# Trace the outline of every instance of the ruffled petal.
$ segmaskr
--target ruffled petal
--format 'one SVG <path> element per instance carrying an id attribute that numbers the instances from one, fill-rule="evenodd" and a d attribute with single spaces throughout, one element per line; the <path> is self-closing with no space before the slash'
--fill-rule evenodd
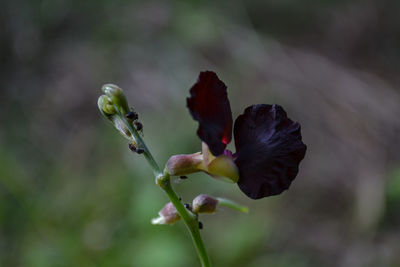
<path id="1" fill-rule="evenodd" d="M 300 161 L 304 158 L 306 150 L 306 146 L 302 141 L 300 129 L 300 125 L 288 118 L 286 113 L 281 106 L 260 104 L 251 106 L 246 108 L 245 112 L 236 119 L 234 127 L 234 133 L 237 159 L 235 161 L 239 169 L 239 179 L 238 184 L 240 189 L 248 196 L 253 199 L 257 199 L 273 195 L 279 194 L 288 188 L 297 175 Z"/>
<path id="2" fill-rule="evenodd" d="M 187 98 L 187 106 L 193 118 L 200 123 L 197 132 L 197 133 L 201 140 L 205 142 L 208 146 L 213 155 L 217 156 L 223 153 L 226 146 L 231 141 L 232 135 L 232 115 L 229 101 L 227 95 L 226 85 L 222 82 L 214 72 L 208 71 L 200 73 L 198 80 L 190 90 L 191 96 Z"/>

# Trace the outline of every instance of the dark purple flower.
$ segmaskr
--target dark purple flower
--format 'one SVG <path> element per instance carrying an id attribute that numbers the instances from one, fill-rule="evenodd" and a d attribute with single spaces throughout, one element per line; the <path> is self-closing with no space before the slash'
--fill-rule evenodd
<path id="1" fill-rule="evenodd" d="M 243 192 L 252 199 L 256 199 L 279 194 L 288 188 L 297 175 L 299 163 L 305 157 L 306 146 L 302 141 L 300 125 L 288 118 L 286 113 L 281 106 L 261 104 L 248 107 L 243 114 L 236 119 L 234 127 L 234 133 L 236 152 L 234 156 L 225 149 L 227 144 L 231 141 L 232 121 L 232 115 L 225 85 L 213 71 L 200 72 L 199 78 L 190 91 L 191 96 L 187 100 L 187 105 L 193 118 L 199 122 L 199 127 L 197 133 L 201 140 L 206 143 L 213 156 L 217 159 L 220 157 L 233 159 L 239 173 L 238 185 Z M 213 171 L 207 169 L 207 161 L 204 170 L 213 175 Z"/>
<path id="2" fill-rule="evenodd" d="M 214 72 L 207 71 L 200 73 L 198 80 L 190 90 L 191 97 L 187 98 L 187 105 L 193 118 L 199 122 L 199 127 L 197 131 L 198 136 L 205 142 L 208 144 L 211 151 L 214 155 L 219 155 L 223 153 L 226 147 L 226 145 L 230 143 L 232 136 L 232 115 L 229 101 L 227 97 L 227 87 L 217 76 Z"/>

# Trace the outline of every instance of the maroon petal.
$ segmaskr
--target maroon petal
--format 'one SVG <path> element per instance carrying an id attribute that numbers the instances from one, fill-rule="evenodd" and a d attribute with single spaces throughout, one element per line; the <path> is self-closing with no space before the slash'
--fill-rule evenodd
<path id="1" fill-rule="evenodd" d="M 199 122 L 199 126 L 197 133 L 201 140 L 205 142 L 208 146 L 213 155 L 217 156 L 223 153 L 226 146 L 231 141 L 232 135 L 232 115 L 229 101 L 227 95 L 226 85 L 222 82 L 214 72 L 207 71 L 205 72 L 201 72 L 197 81 L 190 90 L 191 95 L 187 100 L 187 105 L 192 116 L 195 120 Z"/>
<path id="2" fill-rule="evenodd" d="M 306 150 L 306 146 L 302 141 L 299 124 L 289 119 L 286 113 L 280 105 L 266 105 L 262 104 L 248 107 L 243 114 L 238 117 L 235 122 L 234 131 L 235 143 L 237 151 L 236 163 L 239 169 L 239 179 L 238 184 L 240 189 L 248 196 L 253 199 L 257 199 L 278 194 L 287 189 L 295 178 L 298 172 L 298 165 L 305 155 Z"/>

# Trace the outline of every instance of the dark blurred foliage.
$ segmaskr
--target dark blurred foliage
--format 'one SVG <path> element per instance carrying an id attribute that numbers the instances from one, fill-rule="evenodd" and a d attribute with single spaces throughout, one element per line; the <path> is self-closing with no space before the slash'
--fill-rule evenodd
<path id="1" fill-rule="evenodd" d="M 200 70 L 213 69 L 227 85 L 235 118 L 252 103 L 276 103 L 285 107 L 290 117 L 302 124 L 303 138 L 309 149 L 291 189 L 279 196 L 253 201 L 246 198 L 235 185 L 222 183 L 201 174 L 191 176 L 189 180 L 174 185 L 186 202 L 201 193 L 231 198 L 250 207 L 249 215 L 223 209 L 215 215 L 202 217 L 204 238 L 214 266 L 400 266 L 400 92 L 399 88 L 400 54 L 400 2 L 396 0 L 310 1 L 279 0 L 221 1 L 87 1 L 47 0 L 17 1 L 2 1 L 0 12 L 1 106 L 0 127 L 0 266 L 199 266 L 189 237 L 182 223 L 169 227 L 149 225 L 168 199 L 155 185 L 151 170 L 142 158 L 130 152 L 125 141 L 98 112 L 96 103 L 103 83 L 113 82 L 124 88 L 131 104 L 135 106 L 144 125 L 145 138 L 160 164 L 164 164 L 170 155 L 200 151 L 200 142 L 195 133 L 197 126 L 185 108 L 185 99 Z"/>

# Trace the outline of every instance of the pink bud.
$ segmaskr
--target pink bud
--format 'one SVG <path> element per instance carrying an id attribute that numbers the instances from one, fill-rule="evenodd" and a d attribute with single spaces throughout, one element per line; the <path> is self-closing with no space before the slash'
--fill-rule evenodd
<path id="1" fill-rule="evenodd" d="M 152 224 L 173 224 L 177 221 L 180 220 L 180 216 L 177 211 L 174 205 L 170 202 L 168 203 L 167 203 L 159 213 L 159 217 L 152 219 Z"/>
<path id="2" fill-rule="evenodd" d="M 214 198 L 204 194 L 200 194 L 202 195 L 199 195 L 193 200 L 192 205 L 193 206 L 192 208 L 194 213 L 214 213 L 218 204 L 218 200 Z"/>
<path id="3" fill-rule="evenodd" d="M 195 153 L 193 154 L 175 155 L 170 158 L 166 164 L 166 168 L 169 174 L 175 176 L 179 176 L 186 175 L 191 173 L 198 172 L 204 170 L 203 163 L 203 157 L 201 153 Z"/>

